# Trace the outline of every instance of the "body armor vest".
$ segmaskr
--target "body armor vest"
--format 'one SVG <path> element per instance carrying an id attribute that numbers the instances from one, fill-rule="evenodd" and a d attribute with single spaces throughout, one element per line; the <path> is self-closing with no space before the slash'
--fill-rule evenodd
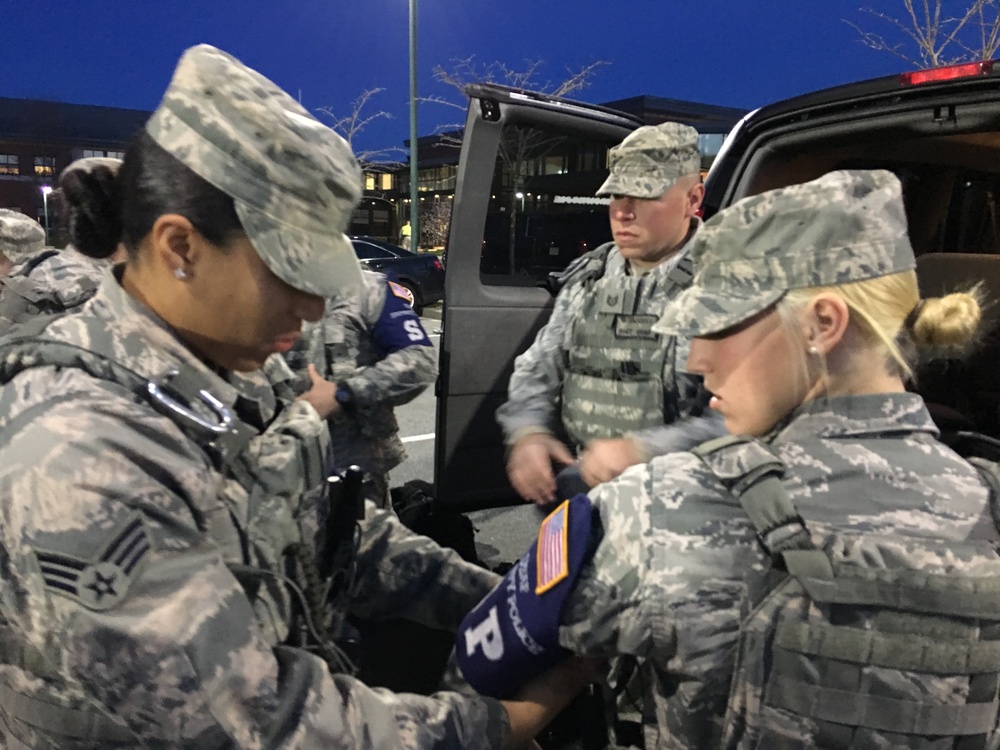
<path id="1" fill-rule="evenodd" d="M 627 275 L 625 261 L 618 252 L 612 252 L 608 258 L 603 275 L 598 279 L 585 278 L 580 282 L 589 286 L 573 327 L 571 344 L 566 355 L 566 372 L 562 393 L 562 420 L 570 440 L 579 446 L 595 439 L 618 437 L 628 432 L 672 422 L 678 416 L 675 368 L 686 352 L 677 352 L 677 339 L 652 332 L 652 326 L 659 318 L 665 305 L 689 285 L 692 277 L 692 263 L 686 254 L 668 273 L 656 268 L 641 276 Z"/>

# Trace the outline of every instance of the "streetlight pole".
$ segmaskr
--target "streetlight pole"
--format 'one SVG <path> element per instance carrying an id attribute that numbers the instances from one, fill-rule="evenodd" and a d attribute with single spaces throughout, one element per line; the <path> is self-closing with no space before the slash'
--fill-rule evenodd
<path id="1" fill-rule="evenodd" d="M 409 50 L 410 96 L 410 221 L 411 228 L 410 247 L 411 252 L 417 252 L 419 245 L 419 230 L 418 173 L 417 162 L 418 158 L 417 107 L 417 0 L 409 0 Z"/>
<path id="2" fill-rule="evenodd" d="M 43 197 L 43 205 L 45 225 L 45 244 L 49 246 L 49 223 L 48 200 L 48 195 L 52 192 L 52 188 L 48 185 L 42 185 L 40 189 Z"/>

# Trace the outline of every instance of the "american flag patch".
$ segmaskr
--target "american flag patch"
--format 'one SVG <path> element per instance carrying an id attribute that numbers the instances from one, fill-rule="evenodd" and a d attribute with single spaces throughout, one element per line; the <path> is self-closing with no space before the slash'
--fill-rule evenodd
<path id="1" fill-rule="evenodd" d="M 542 522 L 539 532 L 537 547 L 537 555 L 536 594 L 541 594 L 550 589 L 569 575 L 568 546 L 568 519 L 569 503 L 567 499 Z"/>
<path id="2" fill-rule="evenodd" d="M 412 307 L 414 301 L 413 296 L 409 289 L 394 281 L 388 281 L 389 288 L 395 296 L 403 299 L 409 303 Z"/>

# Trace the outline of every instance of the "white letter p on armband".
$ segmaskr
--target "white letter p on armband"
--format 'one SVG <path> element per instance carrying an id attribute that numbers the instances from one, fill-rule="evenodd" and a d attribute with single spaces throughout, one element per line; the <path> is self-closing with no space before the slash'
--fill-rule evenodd
<path id="1" fill-rule="evenodd" d="M 465 635 L 467 655 L 472 656 L 478 646 L 482 648 L 483 653 L 490 661 L 498 661 L 503 657 L 504 647 L 498 619 L 497 606 L 492 606 L 489 611 L 488 617 L 478 625 L 466 631 Z"/>

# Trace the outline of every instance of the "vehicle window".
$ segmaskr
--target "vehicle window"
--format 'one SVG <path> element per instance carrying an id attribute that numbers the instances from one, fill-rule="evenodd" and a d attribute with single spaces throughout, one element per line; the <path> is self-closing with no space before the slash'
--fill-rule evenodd
<path id="1" fill-rule="evenodd" d="M 358 258 L 363 260 L 388 258 L 395 257 L 391 253 L 370 243 L 356 240 L 352 242 Z"/>
<path id="2" fill-rule="evenodd" d="M 554 133 L 522 125 L 508 125 L 504 131 L 496 164 L 482 247 L 480 274 L 482 284 L 496 286 L 535 286 L 551 272 L 561 270 L 577 257 L 611 239 L 608 217 L 608 198 L 596 198 L 594 193 L 607 177 L 606 161 L 609 144 Z"/>

